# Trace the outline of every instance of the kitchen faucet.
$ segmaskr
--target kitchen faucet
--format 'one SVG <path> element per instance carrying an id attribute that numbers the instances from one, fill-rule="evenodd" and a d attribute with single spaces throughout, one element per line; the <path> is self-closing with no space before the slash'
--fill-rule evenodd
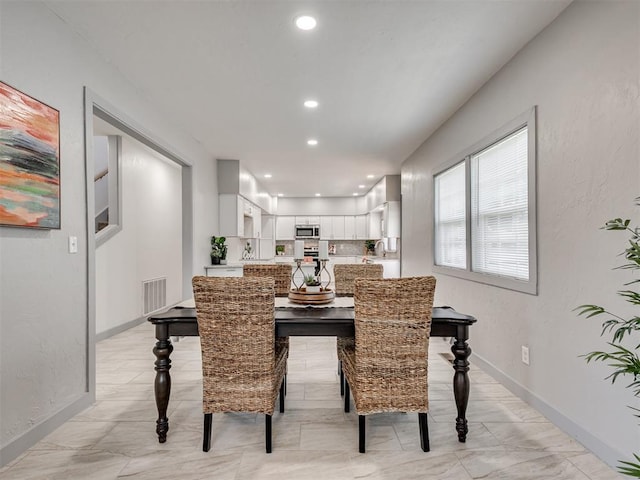
<path id="1" fill-rule="evenodd" d="M 385 244 L 383 239 L 377 240 L 374 246 L 374 250 L 377 251 L 377 248 L 380 243 L 382 246 L 382 256 L 385 257 L 386 257 L 386 251 Z"/>

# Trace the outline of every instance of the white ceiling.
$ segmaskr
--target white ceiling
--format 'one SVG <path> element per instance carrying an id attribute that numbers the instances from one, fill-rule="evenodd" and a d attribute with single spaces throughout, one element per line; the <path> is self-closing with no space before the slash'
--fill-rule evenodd
<path id="1" fill-rule="evenodd" d="M 353 192 L 366 192 L 383 174 L 399 174 L 401 163 L 481 86 L 569 4 L 571 0 L 369 1 L 164 1 L 65 1 L 44 2 L 61 18 L 125 76 L 143 97 L 166 113 L 167 121 L 187 131 L 215 158 L 239 159 L 261 182 L 270 193 L 288 196 L 351 196 Z M 302 32 L 292 22 L 301 13 L 315 15 L 319 24 L 314 31 Z M 306 110 L 301 103 L 309 97 L 321 102 L 315 111 Z M 306 146 L 307 138 L 317 138 L 317 147 Z M 272 179 L 261 178 L 271 172 Z"/>

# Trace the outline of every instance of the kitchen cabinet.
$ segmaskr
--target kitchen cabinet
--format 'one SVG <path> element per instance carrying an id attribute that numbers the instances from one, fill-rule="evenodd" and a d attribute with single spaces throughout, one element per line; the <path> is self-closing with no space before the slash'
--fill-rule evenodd
<path id="1" fill-rule="evenodd" d="M 400 220 L 400 202 L 396 201 L 391 201 L 384 204 L 382 228 L 383 229 L 382 234 L 383 237 L 394 237 L 399 238 L 401 229 Z"/>
<path id="2" fill-rule="evenodd" d="M 233 266 L 216 265 L 214 266 L 205 266 L 205 270 L 206 276 L 211 277 L 243 277 L 243 270 L 242 266 L 235 265 Z"/>
<path id="3" fill-rule="evenodd" d="M 336 236 L 335 238 L 341 238 L 345 240 L 365 240 L 369 238 L 369 235 L 367 229 L 367 222 L 366 215 L 346 215 L 344 218 L 344 236 L 340 237 Z"/>
<path id="4" fill-rule="evenodd" d="M 344 222 L 345 226 L 343 239 L 351 240 L 356 238 L 356 229 L 355 216 L 350 215 L 344 217 Z"/>
<path id="5" fill-rule="evenodd" d="M 399 260 L 395 259 L 384 259 L 382 260 L 374 260 L 373 264 L 374 263 L 378 263 L 383 265 L 383 278 L 400 278 L 400 264 Z"/>
<path id="6" fill-rule="evenodd" d="M 367 214 L 368 232 L 368 239 L 376 240 L 382 238 L 381 227 L 381 212 L 372 212 Z"/>
<path id="7" fill-rule="evenodd" d="M 276 240 L 295 240 L 295 231 L 296 217 L 292 216 L 277 216 L 275 225 L 276 233 Z"/>
<path id="8" fill-rule="evenodd" d="M 250 204 L 247 209 L 247 203 L 245 200 L 245 207 L 244 220 L 245 224 L 244 233 L 246 238 L 260 238 L 261 236 L 262 218 L 261 209 Z"/>
<path id="9" fill-rule="evenodd" d="M 346 238 L 345 233 L 345 221 L 344 216 L 333 216 L 329 218 L 331 218 L 333 233 L 332 239 L 342 239 Z"/>
<path id="10" fill-rule="evenodd" d="M 228 194 L 219 194 L 219 235 L 227 237 L 244 237 L 245 233 L 244 210 L 244 199 L 238 195 Z"/>
<path id="11" fill-rule="evenodd" d="M 227 194 L 219 194 L 219 224 L 220 236 L 230 237 L 253 238 L 259 238 L 261 233 L 261 209 L 239 195 Z"/>
<path id="12" fill-rule="evenodd" d="M 274 236 L 275 232 L 275 217 L 271 215 L 261 215 L 261 228 L 258 254 L 258 258 L 265 259 L 269 259 L 275 256 L 275 240 Z"/>
<path id="13" fill-rule="evenodd" d="M 319 225 L 320 223 L 320 217 L 318 216 L 296 216 L 295 219 L 295 224 L 298 225 Z"/>
<path id="14" fill-rule="evenodd" d="M 334 235 L 333 225 L 332 218 L 334 217 L 328 216 L 321 216 L 320 219 L 320 238 L 326 240 L 331 240 L 335 238 Z"/>
<path id="15" fill-rule="evenodd" d="M 321 239 L 332 240 L 336 240 L 345 239 L 345 225 L 344 216 L 322 216 L 320 219 L 320 233 Z"/>
<path id="16" fill-rule="evenodd" d="M 365 239 L 369 238 L 368 235 L 366 220 L 366 215 L 350 215 L 348 216 L 344 216 L 344 222 L 345 226 L 343 239 L 350 240 Z"/>
<path id="17" fill-rule="evenodd" d="M 365 215 L 359 215 L 355 217 L 355 238 L 364 240 L 368 239 L 367 219 Z"/>

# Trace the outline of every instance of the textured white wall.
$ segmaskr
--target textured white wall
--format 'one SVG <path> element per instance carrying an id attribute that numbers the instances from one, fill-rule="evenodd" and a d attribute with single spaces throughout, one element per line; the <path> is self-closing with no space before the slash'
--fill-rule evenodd
<path id="1" fill-rule="evenodd" d="M 633 200 L 640 194 L 639 156 L 640 116 L 639 82 L 640 68 L 639 2 L 575 2 L 506 65 L 405 162 L 402 169 L 403 215 L 403 275 L 428 274 L 432 268 L 432 177 L 435 168 L 518 115 L 537 105 L 538 173 L 538 296 L 528 295 L 438 274 L 437 302 L 477 316 L 479 322 L 471 330 L 472 351 L 557 415 L 558 421 L 610 463 L 640 449 L 640 429 L 627 406 L 639 403 L 623 386 L 624 380 L 613 386 L 603 378 L 611 371 L 602 365 L 588 365 L 580 355 L 606 346 L 600 335 L 599 321 L 580 318 L 571 310 L 583 303 L 608 304 L 618 311 L 631 313 L 615 293 L 630 276 L 611 269 L 621 262 L 616 256 L 625 246 L 625 235 L 598 230 L 607 219 L 619 216 L 640 218 L 640 210 L 633 207 Z M 531 365 L 527 367 L 520 362 L 521 345 L 529 345 Z"/>
<path id="2" fill-rule="evenodd" d="M 278 198 L 276 215 L 320 216 L 318 215 L 355 215 L 367 213 L 364 202 L 364 197 L 355 197 L 299 198 Z"/>
<path id="3" fill-rule="evenodd" d="M 134 140 L 124 137 L 122 144 L 122 207 L 122 230 L 96 249 L 96 333 L 100 334 L 143 316 L 142 295 L 142 281 L 162 277 L 167 277 L 167 304 L 174 304 L 182 300 L 181 282 L 182 268 L 182 199 L 181 170 L 178 165 L 160 157 Z"/>
<path id="4" fill-rule="evenodd" d="M 170 123 L 171 116 L 155 110 L 139 93 L 108 64 L 99 60 L 95 52 L 40 2 L 0 2 L 0 79 L 59 110 L 61 122 L 61 204 L 62 224 L 60 230 L 42 231 L 0 227 L 0 465 L 20 453 L 67 415 L 73 414 L 73 407 L 89 400 L 87 377 L 89 370 L 88 306 L 87 267 L 90 256 L 87 247 L 87 210 L 85 191 L 83 86 L 88 87 L 152 133 L 193 166 L 194 172 L 193 198 L 188 199 L 194 205 L 193 259 L 191 271 L 196 264 L 198 273 L 209 260 L 209 236 L 217 230 L 217 196 L 215 164 L 189 135 Z M 78 236 L 78 254 L 67 254 L 67 240 L 69 235 Z"/>

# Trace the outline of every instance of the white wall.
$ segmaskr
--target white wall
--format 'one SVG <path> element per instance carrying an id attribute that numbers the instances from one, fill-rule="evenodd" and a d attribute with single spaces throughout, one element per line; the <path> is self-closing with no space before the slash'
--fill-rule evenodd
<path id="1" fill-rule="evenodd" d="M 215 163 L 190 136 L 171 123 L 171 116 L 158 111 L 148 104 L 142 95 L 108 64 L 98 59 L 96 53 L 40 2 L 0 2 L 0 79 L 60 111 L 61 137 L 61 230 L 31 230 L 19 228 L 0 228 L 0 464 L 6 463 L 74 414 L 91 403 L 95 392 L 89 392 L 92 375 L 92 327 L 88 322 L 88 267 L 93 255 L 88 249 L 88 242 L 87 209 L 85 186 L 83 87 L 86 86 L 125 113 L 193 166 L 193 198 L 189 198 L 196 219 L 193 223 L 193 261 L 184 268 L 199 271 L 209 260 L 209 236 L 217 231 L 218 217 Z M 67 254 L 67 242 L 70 235 L 78 236 L 78 254 Z"/>
<path id="2" fill-rule="evenodd" d="M 167 277 L 167 304 L 171 305 L 182 301 L 182 197 L 181 168 L 175 163 L 146 148 L 135 140 L 124 137 L 122 143 L 121 173 L 122 181 L 122 230 L 96 249 L 96 334 L 100 335 L 139 318 L 143 315 L 142 286 L 143 281 L 161 277 Z"/>
<path id="3" fill-rule="evenodd" d="M 403 221 L 403 276 L 431 273 L 432 267 L 432 177 L 437 167 L 520 114 L 537 104 L 538 192 L 538 263 L 539 295 L 532 296 L 438 274 L 436 303 L 450 305 L 479 319 L 471 332 L 472 362 L 481 360 L 511 387 L 611 464 L 640 449 L 640 428 L 628 407 L 639 403 L 625 387 L 624 378 L 614 386 L 604 378 L 611 370 L 602 365 L 588 364 L 579 356 L 595 349 L 607 348 L 600 335 L 600 320 L 578 318 L 573 309 L 583 303 L 605 304 L 625 315 L 631 312 L 615 294 L 630 277 L 624 272 L 611 270 L 622 261 L 616 255 L 625 248 L 626 235 L 598 230 L 608 218 L 633 216 L 640 224 L 640 212 L 632 203 L 640 193 L 639 156 L 640 117 L 639 84 L 640 62 L 639 2 L 579 2 L 574 3 L 483 87 L 402 165 Z M 529 345 L 531 362 L 529 368 L 520 362 L 521 345 Z"/>
<path id="4" fill-rule="evenodd" d="M 305 198 L 287 198 L 283 197 L 278 199 L 277 204 L 277 215 L 298 215 L 302 216 L 329 215 L 357 215 L 367 213 L 364 197 L 349 197 Z"/>

